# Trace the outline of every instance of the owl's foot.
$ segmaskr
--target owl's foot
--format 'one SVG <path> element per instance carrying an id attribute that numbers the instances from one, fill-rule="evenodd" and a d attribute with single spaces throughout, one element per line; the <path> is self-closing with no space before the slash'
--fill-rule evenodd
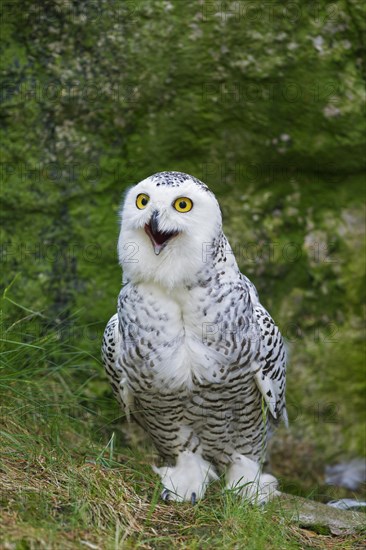
<path id="1" fill-rule="evenodd" d="M 153 466 L 154 471 L 160 475 L 164 488 L 161 496 L 164 501 L 190 501 L 193 505 L 204 496 L 207 486 L 211 480 L 218 479 L 217 475 L 214 471 L 211 464 L 205 460 L 199 455 L 190 451 L 183 451 L 177 458 L 176 466 L 172 467 L 164 467 L 158 468 Z"/>
<path id="2" fill-rule="evenodd" d="M 236 492 L 253 504 L 263 504 L 281 493 L 277 490 L 278 482 L 274 476 L 267 474 L 261 474 L 259 464 L 252 460 L 242 455 L 237 454 L 233 459 L 233 461 L 228 470 L 226 475 L 227 483 L 226 488 Z"/>
<path id="3" fill-rule="evenodd" d="M 168 502 L 170 499 L 170 491 L 167 489 L 165 487 L 161 494 L 161 497 L 164 502 Z"/>
<path id="4" fill-rule="evenodd" d="M 162 492 L 161 495 L 162 500 L 164 500 L 164 502 L 169 502 L 167 501 L 171 500 L 171 494 L 169 490 L 165 488 Z M 193 507 L 197 502 L 197 496 L 195 492 L 192 492 L 191 494 L 190 501 Z"/>

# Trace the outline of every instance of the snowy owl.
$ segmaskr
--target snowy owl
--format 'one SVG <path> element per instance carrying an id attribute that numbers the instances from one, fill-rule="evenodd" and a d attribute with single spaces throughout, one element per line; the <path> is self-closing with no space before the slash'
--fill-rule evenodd
<path id="1" fill-rule="evenodd" d="M 281 334 L 266 309 L 261 305 L 254 285 L 240 272 L 232 250 L 223 232 L 220 207 L 214 195 L 204 183 L 192 176 L 178 172 L 162 172 L 150 176 L 128 190 L 122 209 L 118 253 L 123 272 L 123 286 L 118 298 L 117 312 L 110 320 L 105 329 L 102 350 L 103 361 L 114 392 L 128 418 L 134 418 L 150 436 L 162 460 L 162 467 L 153 466 L 155 472 L 159 474 L 164 488 L 161 495 L 164 500 L 195 501 L 203 497 L 209 482 L 223 475 L 228 489 L 233 489 L 253 503 L 264 502 L 277 493 L 277 481 L 272 475 L 261 473 L 270 425 L 287 419 L 285 404 L 285 382 L 286 354 Z"/>

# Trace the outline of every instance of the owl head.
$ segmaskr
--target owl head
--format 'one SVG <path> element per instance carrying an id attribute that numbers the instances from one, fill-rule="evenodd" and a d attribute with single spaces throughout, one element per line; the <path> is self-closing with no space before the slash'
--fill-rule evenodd
<path id="1" fill-rule="evenodd" d="M 192 283 L 209 260 L 214 240 L 219 236 L 222 228 L 222 221 L 220 208 L 214 195 L 204 183 L 192 176 L 178 172 L 161 172 L 151 176 L 129 189 L 126 195 L 121 212 L 121 227 L 118 245 L 118 253 L 125 279 L 134 282 L 150 282 L 162 284 L 167 288 Z"/>

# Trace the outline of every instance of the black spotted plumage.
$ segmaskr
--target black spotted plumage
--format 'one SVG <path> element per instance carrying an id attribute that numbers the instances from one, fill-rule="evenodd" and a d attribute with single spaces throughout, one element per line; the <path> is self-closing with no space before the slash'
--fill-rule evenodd
<path id="1" fill-rule="evenodd" d="M 246 460 L 251 464 L 260 465 L 264 459 L 269 422 L 276 423 L 282 418 L 287 421 L 285 405 L 285 384 L 286 354 L 281 334 L 270 316 L 260 303 L 255 287 L 239 270 L 227 239 L 220 229 L 205 250 L 206 256 L 190 281 L 174 289 L 164 288 L 164 284 L 136 281 L 125 276 L 125 283 L 119 295 L 117 313 L 110 321 L 105 331 L 102 349 L 103 361 L 114 392 L 128 415 L 132 415 L 150 436 L 164 462 L 172 468 L 165 469 L 173 478 L 181 460 L 197 456 L 205 466 L 210 465 L 219 472 Z M 151 186 L 175 188 L 194 184 L 200 192 L 210 189 L 196 178 L 177 172 L 160 172 L 149 179 Z M 166 473 L 161 477 L 166 484 Z"/>
<path id="2" fill-rule="evenodd" d="M 192 176 L 180 172 L 172 171 L 167 171 L 163 172 L 159 172 L 151 176 L 152 180 L 157 187 L 163 186 L 172 187 L 180 187 L 185 181 L 190 180 L 194 182 L 198 186 L 206 191 L 210 191 L 207 185 L 198 179 Z"/>

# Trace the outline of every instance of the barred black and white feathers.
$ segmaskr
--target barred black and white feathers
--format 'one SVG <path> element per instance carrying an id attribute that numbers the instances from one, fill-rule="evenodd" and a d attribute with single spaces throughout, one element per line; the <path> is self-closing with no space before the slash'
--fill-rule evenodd
<path id="1" fill-rule="evenodd" d="M 115 394 L 128 416 L 132 415 L 149 434 L 166 465 L 155 469 L 160 475 L 165 488 L 163 495 L 175 500 L 188 500 L 202 497 L 210 480 L 225 471 L 228 487 L 234 487 L 253 502 L 265 501 L 276 492 L 276 480 L 272 476 L 261 473 L 269 422 L 287 421 L 285 405 L 285 378 L 286 356 L 281 334 L 270 316 L 260 303 L 255 287 L 239 270 L 232 250 L 222 230 L 221 212 L 215 197 L 205 184 L 186 174 L 175 172 L 162 172 L 148 178 L 130 189 L 124 202 L 118 252 L 124 275 L 124 285 L 119 295 L 117 311 L 106 327 L 102 348 L 103 360 Z"/>

